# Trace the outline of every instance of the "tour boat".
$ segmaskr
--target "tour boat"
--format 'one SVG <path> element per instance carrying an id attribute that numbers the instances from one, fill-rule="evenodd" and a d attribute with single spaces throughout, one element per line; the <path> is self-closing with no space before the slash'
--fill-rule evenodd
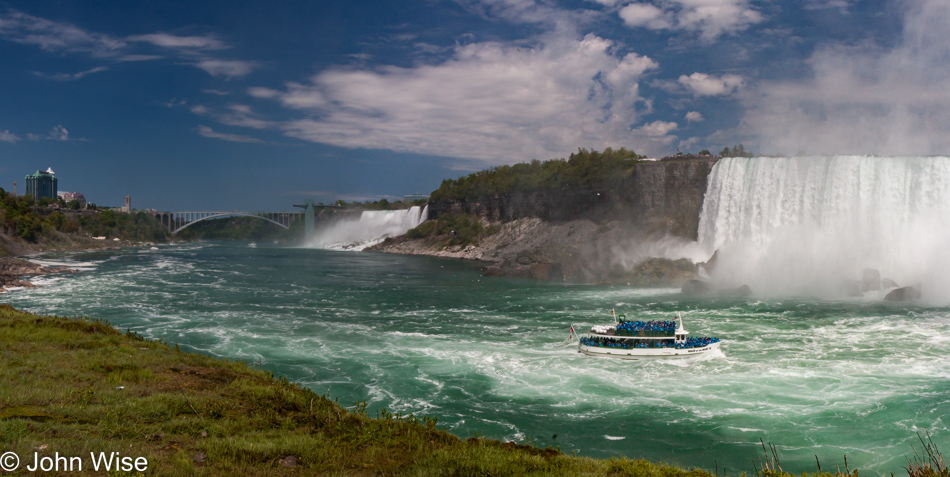
<path id="1" fill-rule="evenodd" d="M 634 360 L 660 358 L 684 358 L 707 355 L 720 348 L 720 342 L 718 338 L 705 337 L 691 338 L 684 327 L 682 316 L 678 315 L 670 321 L 628 321 L 622 313 L 613 325 L 596 325 L 591 328 L 588 335 L 579 339 L 579 352 L 593 356 L 600 356 Z"/>

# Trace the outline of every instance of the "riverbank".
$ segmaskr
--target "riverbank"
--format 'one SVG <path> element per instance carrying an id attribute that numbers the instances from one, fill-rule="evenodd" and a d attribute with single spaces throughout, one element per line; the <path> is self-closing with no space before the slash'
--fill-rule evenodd
<path id="1" fill-rule="evenodd" d="M 76 273 L 76 271 L 63 267 L 46 267 L 30 261 L 7 257 L 0 257 L 0 293 L 9 288 L 17 287 L 32 288 L 34 285 L 29 281 L 23 279 L 24 276 L 43 276 L 55 273 Z"/>
<path id="2" fill-rule="evenodd" d="M 67 234 L 53 231 L 44 238 L 33 243 L 0 232 L 0 294 L 8 289 L 21 287 L 30 288 L 35 285 L 24 277 L 43 276 L 55 273 L 73 273 L 77 271 L 62 267 L 47 267 L 28 260 L 28 257 L 44 252 L 57 251 L 70 251 L 101 250 L 141 246 L 146 246 L 146 243 L 124 240 L 114 240 L 96 239 L 74 234 Z"/>
<path id="3" fill-rule="evenodd" d="M 0 304 L 0 419 L 0 450 L 18 454 L 21 473 L 37 459 L 52 466 L 60 455 L 59 472 L 94 470 L 92 456 L 117 451 L 129 466 L 140 464 L 149 475 L 270 475 L 274 473 L 318 475 L 648 475 L 704 477 L 713 475 L 703 470 L 687 470 L 639 460 L 616 459 L 602 460 L 569 456 L 556 450 L 475 438 L 462 439 L 439 429 L 435 418 L 393 415 L 384 411 L 377 417 L 368 416 L 363 402 L 348 410 L 330 398 L 243 363 L 179 351 L 179 347 L 119 332 L 103 321 L 34 315 Z"/>

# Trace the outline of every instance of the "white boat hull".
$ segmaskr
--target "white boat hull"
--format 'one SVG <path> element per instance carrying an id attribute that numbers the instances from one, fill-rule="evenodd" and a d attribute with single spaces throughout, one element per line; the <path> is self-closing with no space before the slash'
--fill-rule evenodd
<path id="1" fill-rule="evenodd" d="M 597 356 L 631 360 L 641 360 L 662 358 L 671 359 L 681 359 L 707 355 L 720 348 L 720 342 L 715 342 L 702 347 L 676 349 L 678 348 L 634 348 L 630 349 L 614 348 L 595 346 L 589 346 L 579 343 L 579 352 L 592 356 Z"/>

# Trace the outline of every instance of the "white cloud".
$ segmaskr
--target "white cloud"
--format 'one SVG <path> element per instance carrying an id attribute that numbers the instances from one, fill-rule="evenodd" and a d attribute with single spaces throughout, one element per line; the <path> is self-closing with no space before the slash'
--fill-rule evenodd
<path id="1" fill-rule="evenodd" d="M 225 43 L 211 36 L 179 36 L 163 33 L 154 33 L 152 34 L 139 35 L 127 37 L 127 40 L 137 42 L 146 42 L 155 45 L 167 48 L 214 50 L 229 48 Z"/>
<path id="2" fill-rule="evenodd" d="M 686 113 L 685 119 L 689 122 L 703 122 L 705 119 L 701 113 L 697 111 L 691 111 Z"/>
<path id="3" fill-rule="evenodd" d="M 805 81 L 764 82 L 741 95 L 744 107 L 743 128 L 757 139 L 760 149 L 778 153 L 794 153 L 800 150 L 816 153 L 907 155 L 948 154 L 950 150 L 950 71 L 950 31 L 946 27 L 950 22 L 950 3 L 943 0 L 921 0 L 905 3 L 901 39 L 894 47 L 833 45 L 817 50 L 809 60 L 813 76 Z"/>
<path id="4" fill-rule="evenodd" d="M 213 89 L 204 89 L 201 91 L 210 94 L 221 96 L 225 96 L 231 94 L 229 93 L 224 91 Z"/>
<path id="5" fill-rule="evenodd" d="M 0 130 L 0 141 L 14 143 L 20 140 L 21 138 L 15 134 L 7 130 Z"/>
<path id="6" fill-rule="evenodd" d="M 179 106 L 183 106 L 187 105 L 187 101 L 183 99 L 180 100 L 176 98 L 172 98 L 170 101 L 162 103 L 165 107 L 171 108 Z"/>
<path id="7" fill-rule="evenodd" d="M 114 61 L 121 62 L 130 62 L 147 61 L 161 59 L 164 57 L 157 55 L 133 54 L 123 55 L 113 59 Z"/>
<path id="8" fill-rule="evenodd" d="M 805 0 L 803 7 L 807 10 L 837 9 L 843 13 L 847 13 L 850 6 L 850 0 Z"/>
<path id="9" fill-rule="evenodd" d="M 39 72 L 35 72 L 36 75 L 45 78 L 61 81 L 70 81 L 80 79 L 90 74 L 109 70 L 109 68 L 104 66 L 100 66 L 84 71 L 70 74 L 66 73 L 48 74 Z"/>
<path id="10" fill-rule="evenodd" d="M 541 0 L 454 0 L 459 4 L 474 13 L 491 18 L 499 18 L 511 22 L 522 23 L 545 24 L 558 28 L 572 29 L 574 25 L 589 17 L 590 11 L 582 10 L 570 10 L 558 7 L 547 1 Z"/>
<path id="11" fill-rule="evenodd" d="M 234 126 L 246 127 L 256 129 L 264 129 L 276 126 L 276 123 L 262 119 L 252 111 L 250 106 L 238 104 L 230 104 L 228 107 L 228 112 L 217 115 L 217 118 L 221 123 Z"/>
<path id="12" fill-rule="evenodd" d="M 735 92 L 744 85 L 744 81 L 742 77 L 737 75 L 725 75 L 718 77 L 698 72 L 688 76 L 682 74 L 677 81 L 695 96 L 713 96 L 728 95 Z"/>
<path id="13" fill-rule="evenodd" d="M 290 83 L 276 99 L 286 106 L 312 115 L 283 124 L 284 134 L 306 140 L 346 147 L 375 148 L 480 160 L 494 165 L 536 158 L 560 157 L 579 147 L 633 147 L 648 153 L 661 150 L 670 142 L 665 134 L 676 127 L 674 123 L 656 123 L 634 130 L 645 102 L 640 95 L 638 81 L 645 72 L 658 66 L 651 58 L 631 53 L 621 58 L 612 53 L 614 43 L 591 34 L 578 39 L 549 34 L 533 48 L 517 47 L 490 42 L 457 46 L 452 59 L 436 65 L 424 65 L 413 68 L 384 67 L 373 70 L 333 69 L 314 76 L 309 84 Z M 271 90 L 253 90 L 257 97 L 272 97 Z"/>
<path id="14" fill-rule="evenodd" d="M 236 104 L 229 104 L 225 110 L 213 109 L 203 105 L 196 105 L 189 108 L 193 114 L 201 116 L 209 116 L 226 125 L 244 127 L 256 129 L 266 129 L 278 126 L 275 122 L 262 119 L 248 105 Z"/>
<path id="15" fill-rule="evenodd" d="M 68 130 L 61 125 L 58 125 L 52 129 L 48 135 L 49 139 L 60 141 L 65 141 L 69 140 L 69 134 Z"/>
<path id="16" fill-rule="evenodd" d="M 698 32 L 702 41 L 711 42 L 725 34 L 744 30 L 757 23 L 764 21 L 764 16 L 752 7 L 749 0 L 656 0 L 652 3 L 640 2 L 631 3 L 620 10 L 618 14 L 629 27 L 642 27 L 654 30 L 666 30 Z"/>
<path id="17" fill-rule="evenodd" d="M 677 123 L 671 122 L 656 121 L 651 123 L 644 125 L 636 130 L 637 132 L 646 136 L 662 138 L 663 137 L 667 137 L 670 132 L 677 129 L 678 127 Z"/>
<path id="18" fill-rule="evenodd" d="M 199 135 L 209 138 L 221 139 L 227 141 L 245 143 L 264 143 L 259 139 L 240 135 L 216 132 L 209 127 L 200 124 L 197 130 Z"/>
<path id="19" fill-rule="evenodd" d="M 287 83 L 287 92 L 280 94 L 280 101 L 287 107 L 298 109 L 309 109 L 327 106 L 328 102 L 321 91 L 319 86 L 306 86 L 296 83 Z"/>
<path id="20" fill-rule="evenodd" d="M 165 33 L 155 33 L 117 38 L 105 34 L 90 32 L 71 24 L 53 21 L 12 10 L 0 16 L 0 38 L 18 43 L 35 45 L 48 52 L 80 53 L 118 63 L 162 59 L 157 55 L 136 53 L 137 44 L 146 43 L 173 50 L 175 56 L 187 59 L 188 63 L 201 69 L 214 76 L 236 77 L 246 75 L 257 67 L 257 63 L 252 61 L 223 60 L 210 57 L 206 52 L 228 48 L 227 44 L 211 35 L 199 36 L 178 36 Z M 90 70 L 74 74 L 41 75 L 52 79 L 65 80 L 77 79 L 94 72 L 103 71 L 107 67 L 98 67 Z"/>
<path id="21" fill-rule="evenodd" d="M 265 99 L 271 99 L 279 96 L 283 93 L 277 90 L 263 87 L 252 87 L 248 89 L 248 94 L 253 97 Z"/>
<path id="22" fill-rule="evenodd" d="M 32 133 L 27 133 L 27 139 L 31 141 L 37 141 L 41 139 L 41 138 L 38 134 Z"/>
<path id="23" fill-rule="evenodd" d="M 644 27 L 655 30 L 668 29 L 673 29 L 673 21 L 671 12 L 665 12 L 661 9 L 651 4 L 637 3 L 632 3 L 622 8 L 618 13 L 627 26 L 636 27 Z"/>
<path id="24" fill-rule="evenodd" d="M 125 42 L 107 35 L 89 32 L 70 24 L 52 21 L 12 10 L 4 15 L 0 15 L 0 36 L 8 40 L 23 44 L 30 44 L 39 46 L 43 50 L 53 52 L 78 52 L 101 58 L 117 56 L 128 46 Z"/>
<path id="25" fill-rule="evenodd" d="M 224 76 L 228 78 L 243 76 L 247 75 L 256 68 L 257 64 L 251 61 L 227 60 L 205 59 L 194 65 L 213 76 Z"/>

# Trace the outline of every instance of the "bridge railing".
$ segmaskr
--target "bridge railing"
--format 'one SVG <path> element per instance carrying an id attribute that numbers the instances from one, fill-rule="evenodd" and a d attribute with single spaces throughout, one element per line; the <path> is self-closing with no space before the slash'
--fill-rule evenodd
<path id="1" fill-rule="evenodd" d="M 155 217 L 160 220 L 162 224 L 166 226 L 171 233 L 175 234 L 195 223 L 210 219 L 242 216 L 259 218 L 287 229 L 295 222 L 303 217 L 303 212 L 293 211 L 289 212 L 283 211 L 169 211 L 167 212 L 155 212 Z"/>

